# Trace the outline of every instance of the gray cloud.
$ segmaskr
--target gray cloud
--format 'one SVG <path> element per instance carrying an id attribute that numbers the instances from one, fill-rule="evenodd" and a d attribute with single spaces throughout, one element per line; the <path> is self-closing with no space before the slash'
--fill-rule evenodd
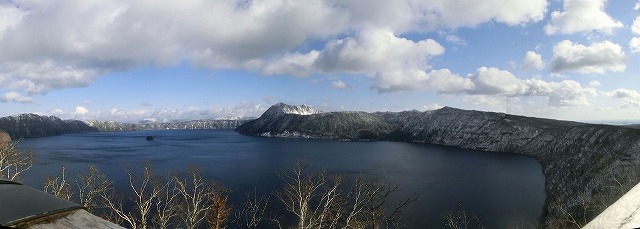
<path id="1" fill-rule="evenodd" d="M 9 102 L 24 103 L 30 103 L 33 101 L 31 97 L 21 95 L 20 93 L 13 91 L 12 92 L 8 92 L 1 96 L 0 97 L 0 102 L 4 102 L 5 103 Z"/>

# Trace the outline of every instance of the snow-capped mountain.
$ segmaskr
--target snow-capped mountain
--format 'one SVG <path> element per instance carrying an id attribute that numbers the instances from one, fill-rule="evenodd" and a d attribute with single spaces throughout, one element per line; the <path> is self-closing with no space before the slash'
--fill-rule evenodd
<path id="1" fill-rule="evenodd" d="M 604 188 L 614 185 L 627 190 L 639 182 L 625 171 L 636 171 L 640 164 L 640 130 L 621 126 L 603 125 L 518 116 L 501 113 L 473 111 L 446 107 L 437 110 L 422 112 L 417 111 L 368 113 L 362 112 L 340 112 L 320 113 L 313 115 L 286 115 L 279 111 L 291 106 L 284 104 L 276 104 L 258 119 L 245 123 L 235 130 L 242 134 L 260 136 L 319 138 L 345 140 L 373 140 L 414 142 L 445 145 L 478 150 L 524 154 L 535 158 L 542 164 L 546 178 L 545 182 L 548 198 L 544 216 L 544 226 L 549 226 L 567 215 L 558 211 L 558 207 L 570 211 L 578 211 L 580 203 L 587 201 L 613 202 L 621 193 L 611 194 L 612 190 Z M 589 190 L 589 195 L 585 198 L 584 191 Z"/>
<path id="2" fill-rule="evenodd" d="M 319 114 L 323 112 L 304 104 L 295 106 L 289 105 L 283 103 L 279 103 L 272 106 L 264 113 L 263 112 L 263 116 L 278 116 L 283 114 L 304 115 L 310 115 Z"/>
<path id="3" fill-rule="evenodd" d="M 248 119 L 241 119 L 209 119 L 201 120 L 179 121 L 173 122 L 164 120 L 161 122 L 151 122 L 129 123 L 125 123 L 113 121 L 84 121 L 90 126 L 95 128 L 100 131 L 124 131 L 147 130 L 185 129 L 233 129 L 248 121 Z"/>
<path id="4" fill-rule="evenodd" d="M 0 118 L 0 130 L 4 130 L 14 139 L 53 136 L 68 133 L 102 131 L 123 131 L 146 130 L 185 129 L 234 129 L 250 119 L 238 118 L 229 120 L 221 119 L 212 119 L 183 121 L 169 122 L 165 120 L 161 121 L 144 120 L 139 123 L 125 123 L 114 121 L 93 121 L 63 120 L 54 116 L 44 116 L 33 114 L 22 114 L 18 115 L 10 116 Z"/>

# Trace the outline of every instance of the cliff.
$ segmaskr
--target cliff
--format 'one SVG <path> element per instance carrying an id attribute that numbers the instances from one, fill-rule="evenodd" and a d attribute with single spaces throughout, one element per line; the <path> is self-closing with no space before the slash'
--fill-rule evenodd
<path id="1" fill-rule="evenodd" d="M 173 122 L 136 123 L 126 123 L 111 121 L 85 121 L 86 124 L 100 131 L 126 131 L 149 130 L 183 129 L 233 129 L 248 121 L 245 119 L 209 119 L 207 120 L 197 120 Z"/>
<path id="2" fill-rule="evenodd" d="M 255 120 L 245 123 L 235 130 L 241 134 L 258 136 L 301 137 L 335 139 L 397 141 L 447 145 L 470 149 L 521 154 L 536 158 L 543 166 L 547 199 L 544 215 L 540 226 L 549 227 L 569 227 L 572 221 L 582 221 L 587 222 L 638 182 L 637 170 L 640 163 L 640 130 L 632 128 L 607 125 L 599 125 L 511 115 L 500 113 L 463 110 L 446 107 L 437 110 L 422 112 L 415 111 L 366 113 L 362 112 L 336 112 L 302 115 L 272 111 Z M 282 105 L 271 107 L 277 109 Z"/>
<path id="3" fill-rule="evenodd" d="M 49 136 L 58 135 L 68 133 L 82 132 L 97 131 L 97 129 L 89 126 L 82 121 L 74 120 L 62 120 L 54 116 L 42 116 L 34 114 L 22 114 L 18 115 L 5 117 L 0 118 L 0 130 L 4 130 L 10 135 L 12 139 L 29 138 Z"/>
<path id="4" fill-rule="evenodd" d="M 63 120 L 54 116 L 42 116 L 34 114 L 22 114 L 18 115 L 10 116 L 0 118 L 0 130 L 6 131 L 13 139 L 43 137 L 70 133 L 100 131 L 126 131 L 149 130 L 184 129 L 233 129 L 248 121 L 248 119 L 214 119 L 168 122 L 127 123 L 112 121 L 93 121 Z"/>

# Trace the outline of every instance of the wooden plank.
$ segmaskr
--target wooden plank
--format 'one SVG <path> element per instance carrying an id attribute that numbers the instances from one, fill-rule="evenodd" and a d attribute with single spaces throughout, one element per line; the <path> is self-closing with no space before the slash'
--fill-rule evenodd
<path id="1" fill-rule="evenodd" d="M 31 225 L 24 228 L 31 229 L 84 229 L 88 228 L 107 229 L 123 229 L 125 228 L 118 225 L 103 219 L 88 212 L 86 210 L 80 209 L 56 219 L 49 219 L 37 224 Z"/>

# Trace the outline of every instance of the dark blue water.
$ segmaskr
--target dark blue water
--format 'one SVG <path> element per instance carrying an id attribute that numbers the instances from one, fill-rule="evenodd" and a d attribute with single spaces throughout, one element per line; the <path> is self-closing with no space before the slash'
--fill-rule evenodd
<path id="1" fill-rule="evenodd" d="M 166 130 L 162 131 L 112 132 L 83 133 L 23 140 L 19 146 L 38 151 L 37 164 L 23 176 L 26 184 L 41 188 L 47 175 L 59 175 L 60 167 L 64 165 L 69 176 L 86 169 L 88 164 L 94 164 L 115 182 L 115 186 L 125 190 L 127 179 L 124 172 L 127 167 L 139 168 L 146 160 L 150 161 L 157 174 L 165 174 L 172 171 L 183 171 L 191 165 L 198 165 L 205 169 L 205 176 L 228 188 L 235 190 L 232 199 L 236 200 L 255 187 L 259 192 L 270 193 L 282 185 L 276 173 L 289 167 L 292 161 L 299 159 L 308 160 L 314 168 L 326 168 L 330 173 L 361 174 L 378 177 L 404 188 L 395 200 L 403 199 L 407 194 L 418 193 L 421 199 L 407 207 L 404 216 L 409 228 L 440 228 L 444 226 L 441 216 L 443 212 L 456 209 L 459 203 L 463 201 L 467 212 L 478 215 L 486 228 L 507 228 L 515 226 L 528 227 L 536 223 L 542 212 L 545 198 L 544 179 L 540 164 L 532 158 L 513 154 L 482 152 L 434 145 L 388 142 L 342 142 L 326 140 L 266 138 L 243 136 L 229 130 Z M 154 135 L 155 141 L 146 141 L 145 136 Z"/>

